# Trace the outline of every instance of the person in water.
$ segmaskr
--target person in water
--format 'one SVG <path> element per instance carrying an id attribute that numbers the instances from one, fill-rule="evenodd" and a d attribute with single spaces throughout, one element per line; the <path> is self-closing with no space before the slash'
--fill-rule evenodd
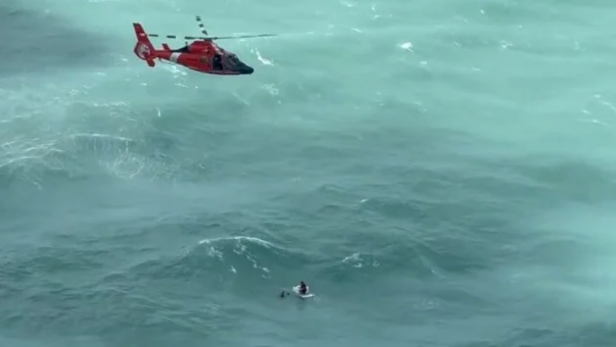
<path id="1" fill-rule="evenodd" d="M 306 295 L 308 291 L 308 288 L 304 281 L 300 281 L 299 289 L 299 293 L 302 295 Z"/>
<path id="2" fill-rule="evenodd" d="M 299 290 L 298 291 L 300 295 L 304 295 L 308 294 L 308 287 L 304 281 L 300 281 L 299 288 Z M 283 298 L 289 295 L 290 295 L 290 293 L 283 290 L 280 294 L 280 298 Z"/>

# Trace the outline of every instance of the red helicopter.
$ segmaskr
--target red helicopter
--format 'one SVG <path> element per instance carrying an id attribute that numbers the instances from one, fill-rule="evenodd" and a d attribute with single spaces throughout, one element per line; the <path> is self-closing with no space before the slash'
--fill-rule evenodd
<path id="1" fill-rule="evenodd" d="M 175 35 L 169 35 L 147 34 L 140 23 L 133 23 L 134 28 L 137 38 L 137 42 L 133 50 L 137 57 L 145 61 L 151 67 L 155 66 L 154 59 L 164 60 L 187 67 L 189 69 L 203 73 L 218 75 L 248 75 L 253 73 L 254 69 L 238 59 L 234 53 L 225 50 L 216 44 L 213 40 L 250 38 L 272 36 L 276 34 L 245 35 L 239 36 L 210 37 L 205 29 L 199 15 L 195 17 L 204 36 L 200 37 L 184 36 L 184 40 L 196 40 L 191 43 L 186 42 L 184 47 L 177 49 L 170 49 L 166 43 L 162 43 L 162 50 L 156 50 L 150 41 L 148 37 L 164 37 L 172 39 L 182 38 Z"/>

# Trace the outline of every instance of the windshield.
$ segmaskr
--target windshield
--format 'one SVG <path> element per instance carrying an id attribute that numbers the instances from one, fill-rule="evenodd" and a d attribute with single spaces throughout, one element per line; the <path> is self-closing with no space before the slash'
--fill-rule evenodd
<path id="1" fill-rule="evenodd" d="M 232 65 L 240 65 L 240 63 L 236 55 L 229 55 L 227 61 Z"/>

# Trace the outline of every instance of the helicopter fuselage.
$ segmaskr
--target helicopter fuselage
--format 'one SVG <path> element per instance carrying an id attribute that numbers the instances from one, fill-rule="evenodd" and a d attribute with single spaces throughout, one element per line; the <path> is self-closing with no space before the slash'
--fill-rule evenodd
<path id="1" fill-rule="evenodd" d="M 133 23 L 137 38 L 137 42 L 134 49 L 134 53 L 151 67 L 155 66 L 155 59 L 165 60 L 183 66 L 192 70 L 204 73 L 220 75 L 249 75 L 253 73 L 254 69 L 243 62 L 234 53 L 225 50 L 211 40 L 197 40 L 179 49 L 170 49 L 166 43 L 162 45 L 162 49 L 158 50 L 154 48 L 143 28 L 139 23 Z"/>

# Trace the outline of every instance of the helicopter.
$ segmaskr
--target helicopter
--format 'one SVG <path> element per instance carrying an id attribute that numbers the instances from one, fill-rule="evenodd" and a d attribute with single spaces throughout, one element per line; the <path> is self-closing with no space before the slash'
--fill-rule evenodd
<path id="1" fill-rule="evenodd" d="M 228 39 L 237 39 L 276 36 L 276 34 L 268 34 L 210 37 L 201 20 L 201 16 L 196 16 L 196 20 L 199 24 L 201 32 L 204 36 L 199 37 L 189 36 L 184 36 L 183 40 L 195 40 L 191 43 L 186 42 L 184 47 L 177 49 L 172 49 L 164 42 L 161 50 L 156 50 L 149 39 L 151 37 L 165 37 L 171 39 L 177 39 L 183 37 L 175 35 L 169 35 L 147 34 L 140 23 L 133 23 L 134 30 L 137 38 L 137 42 L 133 51 L 138 58 L 145 61 L 149 67 L 155 67 L 155 59 L 167 61 L 176 64 L 181 65 L 189 69 L 202 73 L 217 75 L 251 75 L 255 70 L 242 61 L 233 53 L 222 48 L 214 42 L 215 40 Z"/>

